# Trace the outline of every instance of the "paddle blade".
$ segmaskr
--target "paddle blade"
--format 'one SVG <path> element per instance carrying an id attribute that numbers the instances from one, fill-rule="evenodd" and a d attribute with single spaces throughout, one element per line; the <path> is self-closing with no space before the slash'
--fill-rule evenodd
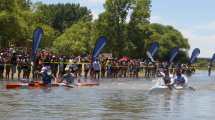
<path id="1" fill-rule="evenodd" d="M 199 48 L 195 48 L 193 51 L 189 62 L 191 63 L 189 64 L 194 64 L 192 63 L 196 62 L 197 58 L 200 54 L 200 49 Z"/>
<path id="2" fill-rule="evenodd" d="M 107 41 L 106 37 L 102 36 L 98 39 L 98 40 L 95 47 L 93 51 L 93 59 L 97 58 L 104 47 L 106 45 Z"/>
<path id="3" fill-rule="evenodd" d="M 148 59 L 149 57 L 152 62 L 155 60 L 153 58 L 156 53 L 157 52 L 159 48 L 159 44 L 156 42 L 152 43 L 152 44 L 148 50 L 147 53 Z"/>
<path id="4" fill-rule="evenodd" d="M 36 56 L 36 53 L 40 43 L 44 33 L 42 28 L 39 28 L 39 27 L 35 29 L 33 35 L 32 51 L 32 55 L 33 59 L 34 60 Z"/>
<path id="5" fill-rule="evenodd" d="M 173 48 L 171 51 L 169 57 L 170 55 L 169 63 L 172 63 L 178 54 L 179 52 L 179 48 Z"/>

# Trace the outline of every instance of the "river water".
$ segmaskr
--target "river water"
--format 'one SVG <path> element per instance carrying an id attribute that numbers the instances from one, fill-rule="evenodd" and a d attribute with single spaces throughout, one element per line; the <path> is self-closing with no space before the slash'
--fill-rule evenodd
<path id="1" fill-rule="evenodd" d="M 155 84 L 155 81 L 142 79 L 113 79 L 115 80 L 108 79 L 102 80 L 101 85 L 97 87 L 79 88 L 65 88 L 63 87 L 47 89 L 34 89 L 6 90 L 4 87 L 4 82 L 0 82 L 0 120 L 145 120 L 164 120 L 162 119 L 171 120 L 211 120 L 215 118 L 214 110 L 215 106 L 215 75 L 209 78 L 206 71 L 198 71 L 196 74 L 189 78 L 190 86 L 194 87 L 196 91 L 189 90 L 185 91 L 169 92 L 164 92 L 153 94 L 149 93 L 149 89 Z"/>

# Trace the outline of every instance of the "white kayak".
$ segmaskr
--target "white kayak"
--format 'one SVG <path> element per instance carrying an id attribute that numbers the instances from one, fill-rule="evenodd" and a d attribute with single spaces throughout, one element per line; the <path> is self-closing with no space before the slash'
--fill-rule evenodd
<path id="1" fill-rule="evenodd" d="M 76 86 L 74 84 L 70 84 L 62 83 L 56 83 L 60 86 L 69 87 L 70 88 L 74 88 Z"/>
<path id="2" fill-rule="evenodd" d="M 183 85 L 175 85 L 177 84 L 169 86 L 165 85 L 163 79 L 162 78 L 158 78 L 156 81 L 156 83 L 150 90 L 150 92 L 162 92 L 169 91 L 180 90 L 184 90 L 189 89 L 196 90 L 191 87 L 188 87 L 188 81 L 186 77 L 185 85 L 181 86 Z M 172 78 L 171 83 L 173 83 L 174 82 Z"/>

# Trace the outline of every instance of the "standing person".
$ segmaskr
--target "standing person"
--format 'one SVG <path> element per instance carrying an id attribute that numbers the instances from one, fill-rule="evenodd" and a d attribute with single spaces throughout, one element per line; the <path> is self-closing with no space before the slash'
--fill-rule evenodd
<path id="1" fill-rule="evenodd" d="M 208 75 L 210 78 L 211 74 L 212 66 L 212 62 L 210 62 L 208 68 Z"/>
<path id="2" fill-rule="evenodd" d="M 62 77 L 64 73 L 64 64 L 65 64 L 62 56 L 61 58 L 60 56 L 59 61 L 59 66 L 58 64 L 59 68 L 58 77 Z"/>
<path id="3" fill-rule="evenodd" d="M 95 81 L 97 78 L 99 81 L 100 77 L 101 66 L 98 59 L 96 59 L 93 63 L 92 67 L 93 65 L 94 77 Z"/>
<path id="4" fill-rule="evenodd" d="M 31 61 L 29 55 L 27 58 L 27 69 L 26 76 L 28 80 L 30 78 L 31 68 Z"/>
<path id="5" fill-rule="evenodd" d="M 55 77 L 57 77 L 58 67 L 58 58 L 57 60 L 56 56 L 52 56 L 51 63 L 51 69 L 54 76 Z"/>
<path id="6" fill-rule="evenodd" d="M 11 66 L 10 62 L 11 64 L 9 54 L 6 58 L 5 63 L 6 71 L 6 75 L 5 75 L 7 80 L 9 80 L 9 77 Z"/>
<path id="7" fill-rule="evenodd" d="M 18 76 L 18 80 L 20 80 L 21 70 L 22 72 L 22 56 L 20 55 L 17 60 L 17 66 Z"/>
<path id="8" fill-rule="evenodd" d="M 2 55 L 3 55 L 1 52 L 0 61 L 0 79 L 3 79 L 4 67 L 4 60 Z"/>
<path id="9" fill-rule="evenodd" d="M 23 79 L 27 79 L 28 67 L 28 63 L 26 55 L 23 59 L 22 69 L 23 71 Z"/>
<path id="10" fill-rule="evenodd" d="M 122 69 L 121 67 L 122 73 L 122 75 L 125 79 L 127 77 L 127 73 L 128 67 L 127 61 L 123 61 L 122 63 L 121 61 Z"/>
<path id="11" fill-rule="evenodd" d="M 90 64 L 89 63 L 85 63 L 87 64 L 84 64 L 84 74 L 85 78 L 87 78 L 90 68 Z"/>
<path id="12" fill-rule="evenodd" d="M 106 60 L 104 60 L 102 61 L 101 72 L 101 77 L 104 78 L 105 77 L 106 69 Z"/>
<path id="13" fill-rule="evenodd" d="M 40 78 L 40 70 L 41 72 L 43 62 L 42 61 L 41 55 L 38 55 L 38 57 L 36 57 L 36 59 L 34 63 L 34 64 L 33 68 L 34 66 L 33 70 L 34 68 L 33 72 L 34 76 L 33 76 L 35 80 L 39 80 Z"/>
<path id="14" fill-rule="evenodd" d="M 107 77 L 107 78 L 111 78 L 112 74 L 112 60 L 111 62 L 109 58 L 108 61 L 106 63 Z"/>
<path id="15" fill-rule="evenodd" d="M 10 62 L 11 66 L 11 79 L 15 78 L 14 77 L 15 72 L 16 73 L 17 59 L 16 52 L 14 50 L 10 61 L 11 63 Z"/>
<path id="16" fill-rule="evenodd" d="M 140 64 L 140 62 L 136 61 L 135 60 L 134 67 L 135 68 L 133 72 L 134 72 L 134 77 L 139 78 Z"/>

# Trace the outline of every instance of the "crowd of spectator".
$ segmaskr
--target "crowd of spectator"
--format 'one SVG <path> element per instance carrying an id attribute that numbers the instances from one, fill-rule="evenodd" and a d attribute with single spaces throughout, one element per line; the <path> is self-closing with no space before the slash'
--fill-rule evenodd
<path id="1" fill-rule="evenodd" d="M 157 71 L 163 68 L 169 68 L 172 73 L 174 72 L 175 65 L 168 66 L 170 65 L 165 62 L 158 62 L 154 63 L 146 62 L 145 63 L 138 59 L 131 59 L 128 57 L 117 58 L 107 57 L 102 56 L 97 59 L 93 62 L 91 56 L 89 55 L 74 56 L 56 55 L 46 50 L 42 50 L 38 52 L 34 60 L 32 60 L 31 51 L 26 49 L 27 50 L 21 49 L 23 50 L 16 50 L 12 48 L 7 48 L 9 49 L 4 49 L 0 50 L 0 79 L 10 80 L 15 79 L 29 79 L 33 78 L 38 80 L 41 79 L 40 74 L 42 67 L 49 66 L 51 70 L 53 77 L 60 78 L 66 73 L 65 68 L 69 68 L 71 72 L 75 74 L 76 77 L 83 77 L 92 79 L 93 78 L 108 78 L 131 77 L 138 78 L 140 75 L 140 70 L 145 72 L 144 77 L 156 77 Z M 188 67 L 185 65 L 183 65 L 184 72 L 188 70 Z"/>
<path id="2" fill-rule="evenodd" d="M 32 58 L 30 50 L 16 50 L 12 48 L 7 48 L 9 49 L 4 49 L 0 50 L 0 79 L 4 79 L 9 80 L 16 78 L 14 79 L 29 79 L 33 78 L 36 79 L 40 79 L 40 72 L 43 66 L 50 66 L 53 76 L 58 77 L 56 78 L 62 77 L 65 72 L 65 67 L 69 67 L 72 72 L 78 77 L 82 76 L 86 78 L 92 77 L 96 77 L 101 78 L 99 77 L 106 78 L 130 77 L 139 77 L 140 67 L 140 60 L 132 59 L 127 58 L 129 57 L 124 57 L 120 59 L 113 58 L 107 57 L 101 57 L 93 62 L 91 56 L 89 55 L 74 56 L 56 55 L 46 50 L 42 50 L 38 52 L 34 60 L 32 60 Z"/>

